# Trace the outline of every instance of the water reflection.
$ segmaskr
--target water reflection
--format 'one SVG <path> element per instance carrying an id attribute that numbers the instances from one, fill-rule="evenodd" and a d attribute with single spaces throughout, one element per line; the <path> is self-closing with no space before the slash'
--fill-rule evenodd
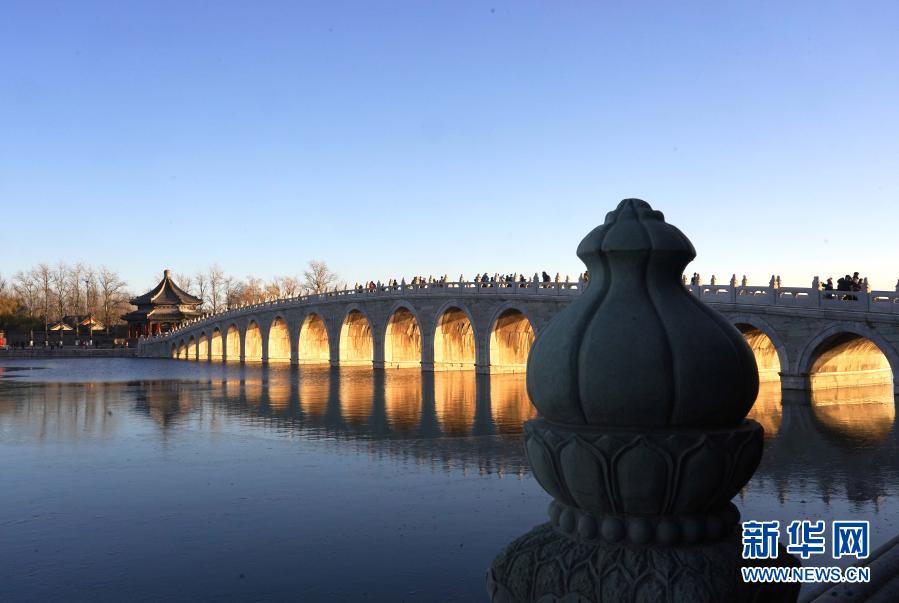
<path id="1" fill-rule="evenodd" d="M 387 417 L 392 430 L 404 433 L 414 432 L 419 426 L 421 419 L 422 385 L 421 371 L 414 369 L 399 369 L 386 372 L 385 377 L 384 393 Z"/>
<path id="2" fill-rule="evenodd" d="M 758 396 L 747 417 L 760 423 L 763 427 L 766 440 L 776 437 L 779 431 L 782 418 L 782 395 L 780 379 L 760 381 Z"/>
<path id="3" fill-rule="evenodd" d="M 837 388 L 813 389 L 811 398 L 814 417 L 821 428 L 839 442 L 850 442 L 857 445 L 867 445 L 876 443 L 887 437 L 893 429 L 895 418 L 895 405 L 893 399 L 893 387 L 891 383 Z"/>
<path id="4" fill-rule="evenodd" d="M 182 571 L 154 583 L 153 588 L 172 586 L 172 592 L 149 592 L 147 599 L 205 598 L 222 583 L 221 567 L 248 578 L 227 583 L 227 589 L 247 582 L 240 598 L 252 598 L 265 588 L 275 598 L 304 598 L 294 589 L 298 580 L 326 590 L 347 576 L 345 568 L 371 569 L 373 550 L 393 550 L 362 584 L 348 585 L 344 598 L 359 599 L 399 566 L 409 568 L 395 589 L 372 599 L 397 600 L 420 577 L 421 600 L 438 600 L 457 585 L 474 584 L 455 599 L 474 600 L 483 593 L 483 558 L 459 549 L 492 552 L 521 528 L 544 518 L 547 496 L 530 478 L 520 433 L 522 421 L 534 416 L 522 374 L 476 375 L 473 371 L 425 373 L 408 369 L 377 371 L 361 367 L 273 366 L 165 361 L 59 361 L 45 361 L 42 370 L 0 371 L 0 450 L 9 460 L 4 483 L 15 480 L 0 499 L 0 522 L 11 534 L 0 547 L 14 580 L 0 580 L 0 599 L 49 600 L 35 591 L 42 584 L 70 584 L 74 569 L 85 583 L 83 600 L 113 576 L 132 576 L 144 559 L 160 558 L 155 542 L 176 543 L 183 563 L 161 562 L 147 572 Z M 804 517 L 869 519 L 874 547 L 893 536 L 899 524 L 899 433 L 895 420 L 895 403 L 890 388 L 816 389 L 805 404 L 782 404 L 778 383 L 765 382 L 751 415 L 766 427 L 766 446 L 760 468 L 741 494 L 744 518 L 791 520 Z M 203 583 L 195 579 L 210 557 L 218 561 Z M 471 561 L 469 574 L 450 564 Z M 90 561 L 72 567 L 71 558 Z"/>
<path id="5" fill-rule="evenodd" d="M 136 417 L 146 419 L 164 431 L 189 426 L 208 431 L 252 431 L 260 427 L 303 438 L 364 443 L 367 450 L 382 449 L 456 466 L 474 462 L 482 468 L 528 471 L 519 436 L 522 424 L 538 414 L 528 399 L 524 375 L 514 373 L 479 375 L 471 371 L 422 372 L 413 368 L 376 371 L 362 367 L 290 366 L 274 367 L 227 365 L 206 369 L 194 363 L 192 376 L 206 378 L 167 380 L 156 378 L 115 382 L 77 383 L 26 381 L 17 377 L 0 378 L 0 435 L 29 434 L 40 439 L 70 440 L 127 431 Z M 779 497 L 786 501 L 790 489 L 813 487 L 824 502 L 836 495 L 855 500 L 879 500 L 884 496 L 895 496 L 899 473 L 899 450 L 892 385 L 884 384 L 814 390 L 806 404 L 782 404 L 779 381 L 764 381 L 750 416 L 765 427 L 766 451 L 755 485 L 772 479 Z"/>

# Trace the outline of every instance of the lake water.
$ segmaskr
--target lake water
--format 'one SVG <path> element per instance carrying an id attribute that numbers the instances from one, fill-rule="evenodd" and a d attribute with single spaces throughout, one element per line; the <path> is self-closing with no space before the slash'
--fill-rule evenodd
<path id="1" fill-rule="evenodd" d="M 521 422 L 536 415 L 527 398 L 522 375 L 477 376 L 468 372 L 424 373 L 411 369 L 388 370 L 270 367 L 137 359 L 0 361 L 0 600 L 157 600 L 219 599 L 331 601 L 468 601 L 485 599 L 484 574 L 492 559 L 507 543 L 545 520 L 549 496 L 532 480 L 522 448 Z M 891 393 L 886 403 L 881 391 L 846 391 L 819 399 L 815 406 L 781 405 L 778 384 L 765 384 L 753 415 L 767 428 L 766 452 L 761 468 L 736 501 L 746 519 L 870 519 L 873 547 L 899 533 L 899 454 Z"/>

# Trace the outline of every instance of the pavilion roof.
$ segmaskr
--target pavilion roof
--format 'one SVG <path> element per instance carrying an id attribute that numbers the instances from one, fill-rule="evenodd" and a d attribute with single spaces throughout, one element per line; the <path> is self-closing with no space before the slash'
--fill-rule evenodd
<path id="1" fill-rule="evenodd" d="M 130 303 L 137 306 L 156 305 L 199 305 L 203 303 L 203 300 L 188 293 L 175 284 L 170 275 L 170 270 L 165 269 L 163 278 L 158 285 L 148 292 L 140 296 L 135 297 L 130 300 Z"/>

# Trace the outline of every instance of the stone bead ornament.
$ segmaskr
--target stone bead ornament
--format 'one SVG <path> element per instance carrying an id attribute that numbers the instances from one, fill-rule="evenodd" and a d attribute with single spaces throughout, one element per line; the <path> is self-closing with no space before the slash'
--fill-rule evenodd
<path id="1" fill-rule="evenodd" d="M 739 511 L 731 501 L 757 470 L 763 451 L 763 427 L 746 417 L 758 393 L 758 373 L 754 356 L 743 335 L 722 316 L 687 292 L 680 277 L 696 253 L 688 238 L 642 200 L 626 199 L 584 238 L 576 251 L 591 273 L 590 287 L 539 331 L 528 359 L 527 388 L 540 417 L 525 424 L 524 435 L 527 455 L 536 480 L 554 499 L 549 508 L 550 521 L 516 540 L 495 560 L 487 577 L 491 601 L 587 601 L 650 600 L 673 601 L 761 600 L 786 601 L 795 599 L 799 585 L 746 585 L 739 574 L 739 564 L 798 565 L 781 549 L 777 559 L 760 562 L 740 561 Z"/>

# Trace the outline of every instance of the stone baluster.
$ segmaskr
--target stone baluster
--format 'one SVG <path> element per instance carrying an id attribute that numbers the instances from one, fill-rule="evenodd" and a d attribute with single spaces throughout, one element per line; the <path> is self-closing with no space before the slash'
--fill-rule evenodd
<path id="1" fill-rule="evenodd" d="M 896 286 L 895 288 L 898 293 L 899 291 L 899 280 L 897 280 Z"/>
<path id="2" fill-rule="evenodd" d="M 772 288 L 777 288 L 776 281 L 775 277 L 772 273 L 769 283 L 769 287 Z"/>
<path id="3" fill-rule="evenodd" d="M 776 278 L 775 282 L 775 286 L 776 288 L 780 288 L 781 286 L 781 279 L 780 275 L 777 275 Z"/>
<path id="4" fill-rule="evenodd" d="M 868 277 L 864 277 L 863 281 L 862 282 L 862 290 L 868 293 L 871 293 L 872 289 L 870 285 L 869 284 Z"/>
<path id="5" fill-rule="evenodd" d="M 812 281 L 812 289 L 818 292 L 821 288 L 819 276 L 815 275 Z"/>
<path id="6" fill-rule="evenodd" d="M 742 560 L 738 509 L 731 501 L 756 471 L 763 452 L 763 427 L 746 417 L 759 391 L 754 355 L 739 331 L 710 307 L 695 303 L 676 276 L 696 255 L 688 239 L 643 201 L 628 198 L 579 244 L 578 255 L 603 286 L 589 288 L 544 326 L 531 349 L 527 370 L 528 392 L 541 417 L 525 423 L 525 448 L 535 479 L 550 495 L 549 520 L 511 543 L 493 562 L 486 581 L 491 601 L 792 601 L 798 594 L 798 584 L 745 583 L 740 568 L 749 565 L 799 566 L 780 546 L 774 560 Z"/>
<path id="7" fill-rule="evenodd" d="M 713 274 L 711 277 L 710 281 L 710 285 L 713 287 L 715 287 L 717 283 L 717 280 L 715 275 Z"/>
<path id="8" fill-rule="evenodd" d="M 744 288 L 748 286 L 748 280 L 746 275 L 745 274 L 742 276 L 741 283 L 741 287 L 745 287 Z"/>

